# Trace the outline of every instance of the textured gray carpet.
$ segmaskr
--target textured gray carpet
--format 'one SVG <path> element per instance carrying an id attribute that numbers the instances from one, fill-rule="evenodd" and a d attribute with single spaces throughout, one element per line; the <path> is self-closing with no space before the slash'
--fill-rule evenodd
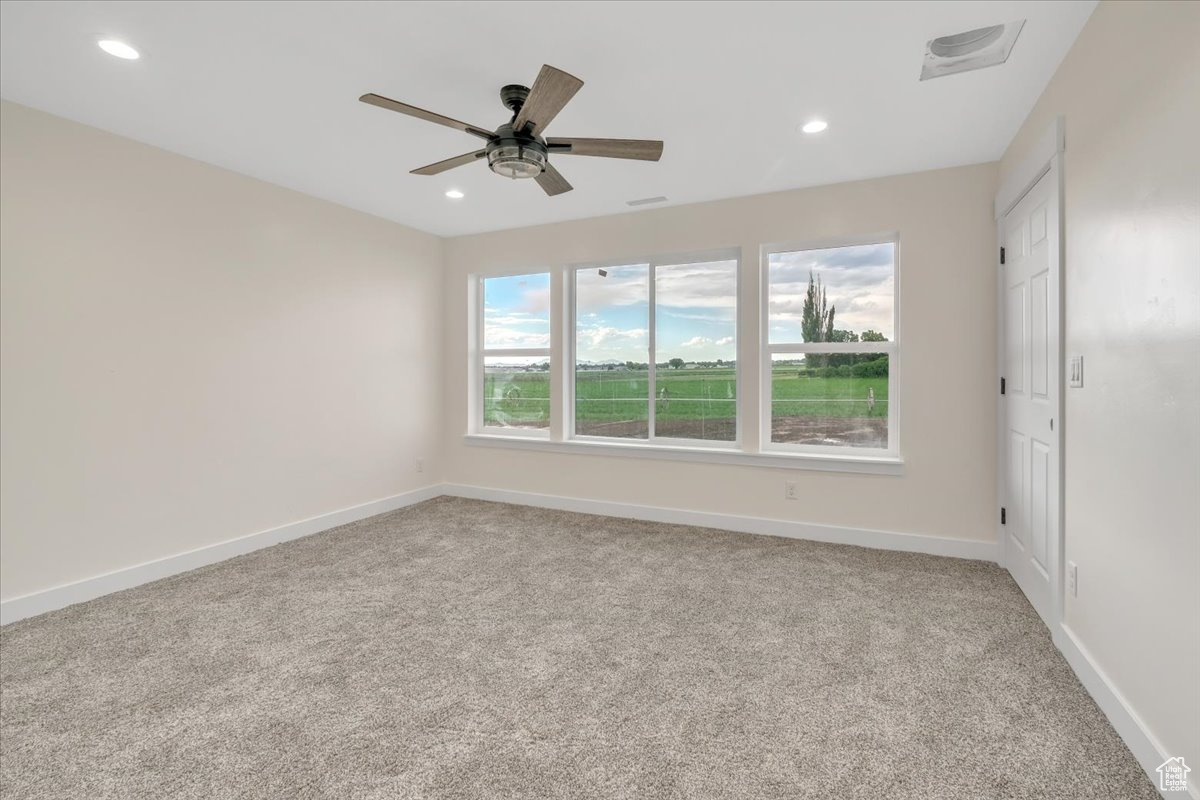
<path id="1" fill-rule="evenodd" d="M 1155 798 L 1148 780 L 1075 679 L 1012 581 L 995 565 L 443 498 L 3 628 L 0 639 L 0 788 L 5 798 L 922 798 Z"/>

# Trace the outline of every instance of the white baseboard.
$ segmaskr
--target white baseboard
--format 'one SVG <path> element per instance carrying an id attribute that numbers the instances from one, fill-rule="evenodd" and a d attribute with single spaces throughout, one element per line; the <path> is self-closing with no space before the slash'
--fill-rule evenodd
<path id="1" fill-rule="evenodd" d="M 0 602 L 0 625 L 6 624 L 202 567 L 273 545 L 321 532 L 332 528 L 444 495 L 455 496 L 619 517 L 885 549 L 991 561 L 998 560 L 996 543 L 712 513 L 531 493 L 456 484 L 443 484 L 430 486 L 118 570 Z"/>
<path id="2" fill-rule="evenodd" d="M 1089 652 L 1065 623 L 1061 623 L 1052 633 L 1053 641 L 1067 661 L 1088 693 L 1093 699 L 1149 777 L 1156 789 L 1160 783 L 1156 768 L 1170 758 L 1181 754 L 1169 754 L 1094 660 Z M 1189 780 L 1187 796 L 1195 800 L 1200 800 L 1200 788 L 1197 781 Z M 1165 799 L 1181 798 L 1182 793 L 1174 792 L 1169 794 L 1160 792 Z"/>
<path id="3" fill-rule="evenodd" d="M 442 488 L 444 495 L 509 503 L 600 515 L 685 525 L 816 541 L 996 562 L 998 558 L 998 548 L 995 542 L 959 539 L 772 519 L 622 503 L 456 484 L 444 484 Z"/>
<path id="4" fill-rule="evenodd" d="M 37 615 L 212 564 L 270 546 L 303 537 L 440 496 L 442 492 L 439 484 L 331 512 L 285 525 L 63 585 L 13 598 L 0 602 L 0 625 Z"/>

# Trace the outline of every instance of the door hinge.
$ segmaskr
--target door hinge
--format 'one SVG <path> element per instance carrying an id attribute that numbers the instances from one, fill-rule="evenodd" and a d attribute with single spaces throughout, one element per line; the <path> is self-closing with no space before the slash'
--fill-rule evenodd
<path id="1" fill-rule="evenodd" d="M 1000 262 L 1002 265 L 1006 263 L 1006 255 L 1005 248 L 1001 246 L 1000 251 Z"/>
<path id="2" fill-rule="evenodd" d="M 1000 394 L 1005 396 L 1006 392 L 1006 381 L 1004 377 L 1000 377 Z"/>
<path id="3" fill-rule="evenodd" d="M 1000 521 L 1002 525 L 1006 525 L 1006 508 L 1002 507 L 1001 510 Z"/>

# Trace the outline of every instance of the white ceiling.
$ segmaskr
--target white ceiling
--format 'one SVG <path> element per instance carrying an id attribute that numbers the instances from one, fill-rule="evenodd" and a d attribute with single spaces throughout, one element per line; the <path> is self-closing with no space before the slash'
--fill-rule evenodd
<path id="1" fill-rule="evenodd" d="M 625 201 L 666 194 L 672 205 L 994 160 L 1002 153 L 1095 6 L 1095 2 L 667 2 L 663 3 L 471 2 L 407 3 L 309 2 L 6 2 L 0 3 L 0 95 L 7 99 L 440 235 L 454 235 L 631 211 Z M 509 182 L 476 163 L 435 177 L 411 176 L 413 168 L 478 148 L 477 138 L 357 102 L 361 93 L 375 92 L 491 129 L 508 118 L 497 93 L 504 83 L 531 83 L 543 62 L 580 76 L 586 85 L 546 131 L 551 136 L 661 138 L 667 143 L 659 164 L 560 155 L 554 161 L 576 190 L 551 199 L 532 181 Z M 1006 65 L 919 83 L 924 43 L 933 37 L 1022 18 L 1028 20 Z M 120 61 L 96 48 L 98 38 L 120 38 L 142 51 L 139 62 Z M 826 133 L 805 137 L 796 127 L 814 116 L 829 120 Z M 442 193 L 453 186 L 467 195 L 451 202 Z"/>

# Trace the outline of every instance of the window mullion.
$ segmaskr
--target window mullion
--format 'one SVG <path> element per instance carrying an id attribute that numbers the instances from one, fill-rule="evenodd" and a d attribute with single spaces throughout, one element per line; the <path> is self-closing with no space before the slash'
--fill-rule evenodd
<path id="1" fill-rule="evenodd" d="M 567 312 L 569 320 L 568 337 L 565 347 L 564 369 L 568 371 L 565 377 L 568 390 L 568 416 L 564 433 L 567 439 L 574 439 L 577 433 L 576 428 L 578 416 L 577 405 L 577 350 L 578 346 L 577 291 L 578 279 L 576 270 L 569 270 L 566 286 L 568 294 L 568 305 Z"/>
<path id="2" fill-rule="evenodd" d="M 571 350 L 567 340 L 573 335 L 574 327 L 569 300 L 570 284 L 567 271 L 555 270 L 551 272 L 550 302 L 551 348 L 550 366 L 551 380 L 550 438 L 552 442 L 561 442 L 569 438 L 568 413 L 573 414 L 573 407 L 568 408 L 570 392 L 567 380 Z"/>
<path id="3" fill-rule="evenodd" d="M 473 341 L 474 356 L 472 368 L 470 419 L 470 428 L 474 430 L 483 430 L 486 426 L 485 413 L 485 403 L 483 394 L 486 383 L 485 357 L 483 345 L 484 341 L 484 325 L 485 315 L 484 284 L 482 276 L 475 276 L 471 287 L 476 311 Z"/>
<path id="4" fill-rule="evenodd" d="M 657 360 L 656 323 L 656 267 L 652 261 L 648 266 L 648 321 L 649 329 L 648 333 L 649 355 L 648 388 L 648 441 L 653 441 L 655 437 L 656 419 L 656 364 Z"/>

